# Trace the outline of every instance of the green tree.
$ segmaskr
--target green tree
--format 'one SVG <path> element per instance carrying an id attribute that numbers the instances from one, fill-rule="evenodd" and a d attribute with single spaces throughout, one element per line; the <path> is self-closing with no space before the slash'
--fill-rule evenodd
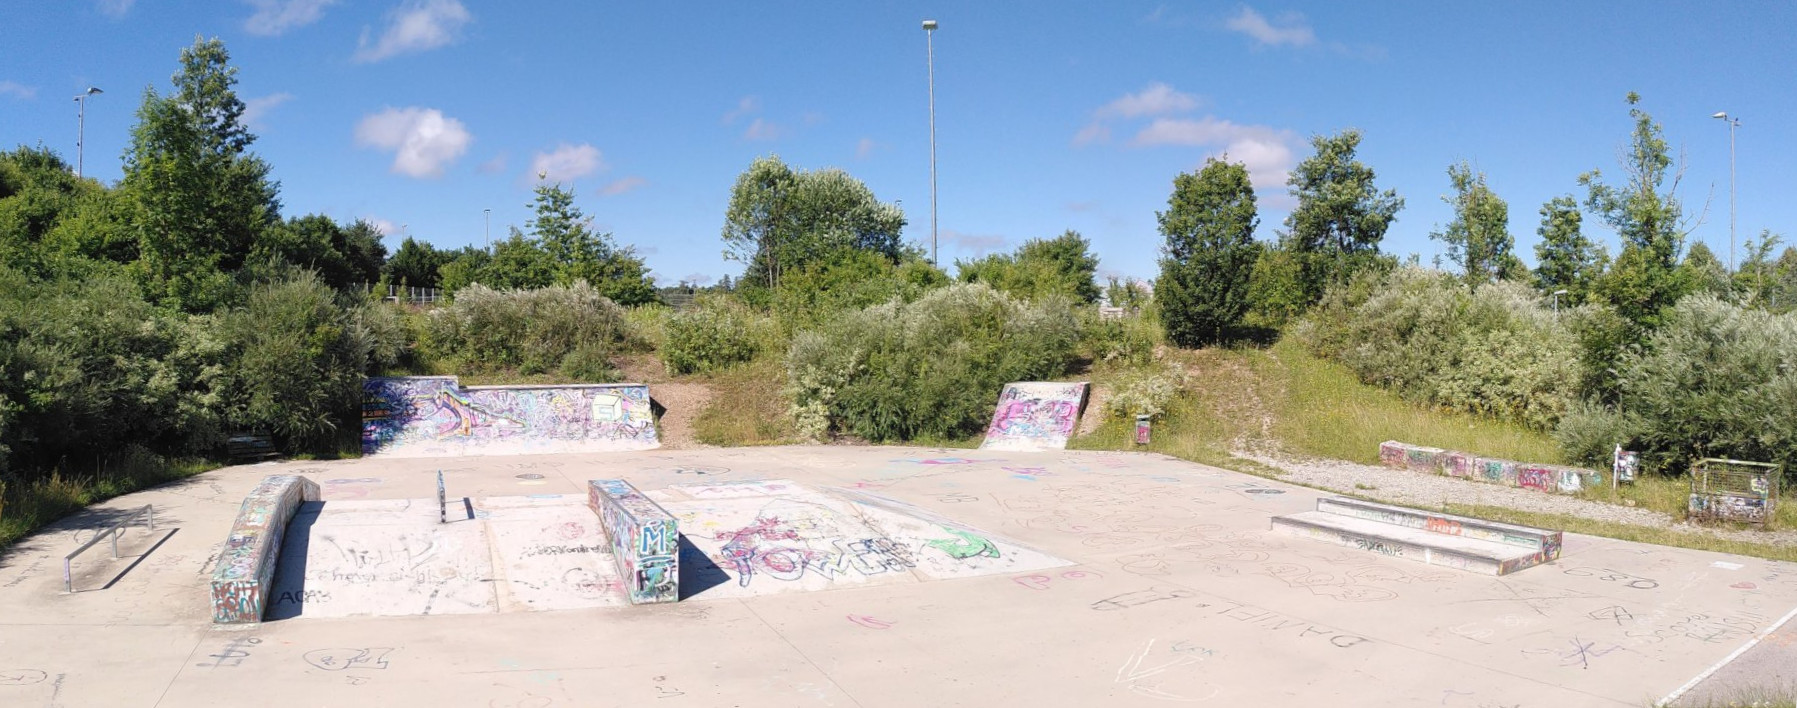
<path id="1" fill-rule="evenodd" d="M 1534 275 L 1536 287 L 1545 294 L 1565 290 L 1561 302 L 1570 305 L 1581 305 L 1588 299 L 1596 281 L 1602 276 L 1609 259 L 1602 246 L 1581 234 L 1582 214 L 1572 196 L 1559 196 L 1544 204 L 1540 209 L 1541 223 L 1537 230 L 1541 240 L 1535 247 L 1537 266 Z"/>
<path id="2" fill-rule="evenodd" d="M 1374 184 L 1375 172 L 1355 158 L 1362 136 L 1361 131 L 1350 129 L 1332 136 L 1316 135 L 1310 139 L 1316 153 L 1299 164 L 1286 181 L 1297 204 L 1285 220 L 1284 246 L 1296 256 L 1300 266 L 1306 306 L 1317 301 L 1327 286 L 1346 281 L 1353 272 L 1377 260 L 1379 244 L 1405 202 L 1392 190 L 1379 191 Z"/>
<path id="3" fill-rule="evenodd" d="M 1454 218 L 1444 229 L 1430 234 L 1431 238 L 1447 243 L 1449 258 L 1462 268 L 1466 282 L 1475 286 L 1501 279 L 1508 279 L 1518 275 L 1520 263 L 1513 254 L 1514 238 L 1508 230 L 1508 205 L 1487 186 L 1485 173 L 1474 171 L 1468 163 L 1449 166 L 1448 171 L 1454 194 L 1442 199 L 1454 209 Z"/>
<path id="4" fill-rule="evenodd" d="M 181 53 L 181 70 L 172 77 L 174 92 L 166 96 L 146 88 L 126 158 L 122 186 L 134 207 L 141 259 L 139 266 L 144 286 L 154 299 L 193 311 L 206 311 L 229 299 L 230 274 L 242 267 L 260 236 L 279 222 L 278 186 L 268 178 L 269 166 L 247 150 L 255 138 L 240 121 L 244 107 L 234 91 L 237 73 L 221 40 L 198 39 Z"/>
<path id="5" fill-rule="evenodd" d="M 534 207 L 537 215 L 528 223 L 533 235 L 554 267 L 553 283 L 568 285 L 583 279 L 618 304 L 629 306 L 655 302 L 658 297 L 643 260 L 635 255 L 633 247 L 617 247 L 611 234 L 593 231 L 590 218 L 573 204 L 573 193 L 557 184 L 537 186 Z"/>
<path id="6" fill-rule="evenodd" d="M 1168 211 L 1156 213 L 1161 232 L 1166 240 L 1155 295 L 1168 339 L 1182 347 L 1196 347 L 1223 340 L 1227 330 L 1238 325 L 1249 307 L 1249 283 L 1260 249 L 1252 237 L 1258 222 L 1255 194 L 1245 165 L 1224 159 L 1209 159 L 1198 173 L 1180 173 L 1174 180 Z"/>
<path id="7" fill-rule="evenodd" d="M 1776 262 L 1771 256 L 1783 239 L 1768 229 L 1762 231 L 1758 240 L 1749 239 L 1744 245 L 1745 255 L 1733 277 L 1733 289 L 1741 294 L 1744 304 L 1766 308 L 1770 307 L 1777 284 Z"/>
<path id="8" fill-rule="evenodd" d="M 394 285 L 399 286 L 431 288 L 439 286 L 441 267 L 450 261 L 453 256 L 451 252 L 439 250 L 431 244 L 408 236 L 384 266 L 382 278 Z"/>
<path id="9" fill-rule="evenodd" d="M 1619 185 L 1607 184 L 1597 169 L 1582 175 L 1578 181 L 1589 189 L 1585 208 L 1604 219 L 1619 235 L 1623 247 L 1613 267 L 1598 284 L 1599 294 L 1615 308 L 1638 336 L 1659 326 L 1663 312 L 1690 290 L 1677 268 L 1685 234 L 1680 224 L 1682 205 L 1676 196 L 1677 178 L 1666 184 L 1673 162 L 1660 124 L 1638 107 L 1639 95 L 1631 91 L 1626 98 L 1635 126 L 1621 166 L 1625 181 Z"/>
<path id="10" fill-rule="evenodd" d="M 1724 298 L 1728 297 L 1732 290 L 1731 278 L 1726 268 L 1707 245 L 1700 241 L 1692 244 L 1679 268 L 1681 278 L 1692 292 L 1708 292 Z"/>
<path id="11" fill-rule="evenodd" d="M 1787 247 L 1782 253 L 1773 269 L 1774 275 L 1774 284 L 1768 297 L 1767 308 L 1776 312 L 1790 311 L 1797 308 L 1797 247 Z"/>
<path id="12" fill-rule="evenodd" d="M 1089 251 L 1090 242 L 1076 231 L 1067 230 L 1061 236 L 1050 239 L 1030 239 L 1013 254 L 992 254 L 980 259 L 955 262 L 960 282 L 981 282 L 1008 294 L 1032 300 L 1058 294 L 1089 304 L 1097 301 L 1099 293 L 1095 280 L 1098 258 Z"/>
<path id="13" fill-rule="evenodd" d="M 823 258 L 839 255 L 844 248 L 872 250 L 897 263 L 905 259 L 908 251 L 900 238 L 906 221 L 898 206 L 880 203 L 868 187 L 841 170 L 794 171 L 776 156 L 757 158 L 734 184 L 722 232 L 726 258 L 746 264 L 743 282 L 776 289 L 784 273 Z"/>
<path id="14" fill-rule="evenodd" d="M 253 261 L 264 262 L 275 259 L 316 271 L 323 283 L 340 291 L 372 286 L 379 278 L 386 254 L 379 232 L 371 225 L 359 220 L 346 229 L 327 216 L 318 213 L 301 217 L 296 217 L 268 230 L 252 249 Z"/>

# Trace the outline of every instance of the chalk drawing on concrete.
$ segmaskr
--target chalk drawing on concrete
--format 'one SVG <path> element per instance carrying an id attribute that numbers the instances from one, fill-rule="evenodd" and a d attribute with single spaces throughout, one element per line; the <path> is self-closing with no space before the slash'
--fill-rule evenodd
<path id="1" fill-rule="evenodd" d="M 727 577 L 727 581 L 690 593 L 695 598 L 734 597 L 868 585 L 903 583 L 1028 571 L 1071 565 L 1068 561 L 894 500 L 842 489 L 816 490 L 783 479 L 715 485 L 680 485 L 649 494 L 678 519 L 687 540 Z"/>
<path id="2" fill-rule="evenodd" d="M 1022 451 L 1064 449 L 1075 428 L 1086 401 L 1087 383 L 1041 382 L 1019 382 L 1007 384 L 1002 391 L 981 449 L 1012 450 Z"/>
<path id="3" fill-rule="evenodd" d="M 363 454 L 405 457 L 595 452 L 659 448 L 647 386 L 639 384 L 484 387 L 462 387 L 455 377 L 391 377 L 368 379 L 363 386 Z"/>

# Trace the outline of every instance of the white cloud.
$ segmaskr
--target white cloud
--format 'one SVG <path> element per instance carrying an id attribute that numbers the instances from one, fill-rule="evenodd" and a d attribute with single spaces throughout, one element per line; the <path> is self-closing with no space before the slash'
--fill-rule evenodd
<path id="1" fill-rule="evenodd" d="M 278 36 L 290 30 L 314 23 L 322 17 L 324 9 L 338 2 L 338 0 L 243 0 L 255 8 L 255 12 L 244 22 L 244 29 L 253 35 Z"/>
<path id="2" fill-rule="evenodd" d="M 244 110 L 241 116 L 242 123 L 250 127 L 260 129 L 264 127 L 263 121 L 274 108 L 294 98 L 292 94 L 284 92 L 280 92 L 266 96 L 248 99 L 244 101 Z"/>
<path id="3" fill-rule="evenodd" d="M 1094 114 L 1096 118 L 1109 118 L 1114 117 L 1129 118 L 1170 114 L 1193 110 L 1199 106 L 1199 97 L 1178 91 L 1165 83 L 1152 82 L 1140 92 L 1123 96 L 1099 108 Z"/>
<path id="4" fill-rule="evenodd" d="M 29 100 L 35 98 L 37 92 L 36 88 L 28 86 L 9 80 L 0 80 L 0 96 L 10 95 L 21 100 Z"/>
<path id="5" fill-rule="evenodd" d="M 1078 132 L 1073 139 L 1074 144 L 1079 145 L 1108 141 L 1112 135 L 1108 122 L 1113 120 L 1173 114 L 1195 110 L 1200 104 L 1200 99 L 1196 96 L 1178 91 L 1165 83 L 1153 82 L 1139 92 L 1125 94 L 1094 111 L 1092 121 Z"/>
<path id="6" fill-rule="evenodd" d="M 489 159 L 479 164 L 476 168 L 477 172 L 484 174 L 490 174 L 503 172 L 507 165 L 509 156 L 507 152 L 501 151 Z"/>
<path id="7" fill-rule="evenodd" d="M 102 13 L 114 18 L 120 18 L 129 13 L 137 0 L 97 0 L 96 5 L 98 10 Z"/>
<path id="8" fill-rule="evenodd" d="M 647 184 L 647 179 L 635 176 L 628 176 L 609 182 L 598 189 L 598 195 L 604 197 L 620 195 L 641 187 Z"/>
<path id="9" fill-rule="evenodd" d="M 390 13 L 388 25 L 376 42 L 370 43 L 368 29 L 364 30 L 354 59 L 360 62 L 375 62 L 400 54 L 424 51 L 447 45 L 455 41 L 462 27 L 472 20 L 472 16 L 458 0 L 411 0 Z"/>
<path id="10" fill-rule="evenodd" d="M 1305 22 L 1301 14 L 1287 13 L 1279 17 L 1276 25 L 1251 7 L 1243 6 L 1241 12 L 1226 21 L 1225 26 L 1230 30 L 1249 36 L 1262 46 L 1276 46 L 1286 45 L 1300 47 L 1312 45 L 1317 41 L 1314 31 Z"/>
<path id="11" fill-rule="evenodd" d="M 739 99 L 737 107 L 726 113 L 721 120 L 722 124 L 728 125 L 745 116 L 758 112 L 762 106 L 760 100 L 757 96 L 749 95 Z"/>
<path id="12" fill-rule="evenodd" d="M 1201 119 L 1160 118 L 1143 128 L 1131 141 L 1132 146 L 1147 147 L 1164 145 L 1213 148 L 1217 156 L 1226 155 L 1228 160 L 1245 164 L 1256 189 L 1274 188 L 1284 184 L 1290 169 L 1296 164 L 1298 137 L 1292 131 L 1273 128 L 1269 126 L 1240 124 L 1207 116 Z"/>
<path id="13" fill-rule="evenodd" d="M 384 236 L 392 236 L 400 233 L 401 227 L 393 222 L 382 218 L 371 216 L 366 216 L 361 219 L 366 221 Z"/>
<path id="14" fill-rule="evenodd" d="M 552 151 L 535 153 L 526 178 L 553 183 L 569 181 L 608 169 L 600 150 L 589 144 L 571 145 L 564 143 Z"/>
<path id="15" fill-rule="evenodd" d="M 395 156 L 391 171 L 417 178 L 440 177 L 447 165 L 466 152 L 474 138 L 460 121 L 443 115 L 439 110 L 416 107 L 401 108 L 389 108 L 363 118 L 356 128 L 356 140 L 359 145 L 394 151 Z"/>
<path id="16" fill-rule="evenodd" d="M 871 138 L 864 137 L 857 142 L 855 150 L 855 159 L 859 160 L 863 160 L 869 157 L 879 148 L 879 144 Z"/>
<path id="17" fill-rule="evenodd" d="M 743 133 L 743 139 L 761 141 L 773 140 L 781 136 L 785 133 L 784 129 L 779 125 L 761 118 L 756 118 Z"/>

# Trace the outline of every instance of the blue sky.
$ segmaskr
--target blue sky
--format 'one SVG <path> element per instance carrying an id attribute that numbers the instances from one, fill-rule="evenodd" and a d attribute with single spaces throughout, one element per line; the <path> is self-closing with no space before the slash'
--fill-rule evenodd
<path id="1" fill-rule="evenodd" d="M 403 232 L 448 248 L 481 243 L 487 207 L 495 239 L 529 217 L 530 188 L 539 169 L 574 186 L 581 207 L 622 243 L 636 245 L 660 279 L 712 278 L 741 269 L 723 260 L 718 236 L 732 180 L 758 155 L 776 154 L 799 168 L 842 167 L 907 212 L 909 240 L 929 241 L 928 91 L 922 19 L 935 18 L 941 254 L 944 264 L 1075 228 L 1092 240 L 1104 273 L 1152 278 L 1160 241 L 1153 212 L 1164 207 L 1173 176 L 1225 151 L 1248 164 L 1261 193 L 1261 238 L 1272 239 L 1290 205 L 1283 173 L 1308 154 L 1307 136 L 1354 127 L 1366 132 L 1360 156 L 1407 201 L 1383 247 L 1428 259 L 1442 249 L 1427 235 L 1448 221 L 1446 166 L 1470 159 L 1509 204 L 1520 255 L 1531 262 L 1539 207 L 1595 167 L 1612 175 L 1631 126 L 1622 97 L 1635 90 L 1685 159 L 1680 193 L 1693 219 L 1692 234 L 1728 258 L 1728 130 L 1715 111 L 1740 115 L 1738 232 L 1742 241 L 1765 228 L 1797 237 L 1797 203 L 1783 196 L 1797 155 L 1797 61 L 1791 48 L 1797 5 L 1782 2 L 1696 3 L 821 3 L 506 3 L 475 0 L 62 0 L 11 4 L 0 32 L 0 144 L 44 144 L 74 159 L 76 93 L 97 85 L 87 116 L 86 174 L 114 182 L 144 88 L 166 90 L 180 50 L 198 34 L 223 38 L 240 70 L 238 92 L 251 106 L 256 151 L 273 165 L 288 216 L 315 212 L 382 223 L 394 248 Z"/>

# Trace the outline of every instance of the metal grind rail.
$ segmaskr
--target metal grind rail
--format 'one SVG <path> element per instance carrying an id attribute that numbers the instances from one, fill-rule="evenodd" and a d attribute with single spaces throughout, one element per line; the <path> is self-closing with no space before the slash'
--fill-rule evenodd
<path id="1" fill-rule="evenodd" d="M 122 529 L 134 518 L 143 514 L 146 518 L 146 530 L 154 531 L 154 515 L 152 505 L 147 504 L 128 513 L 116 524 L 95 536 L 73 552 L 65 556 L 63 572 L 66 591 L 73 593 L 71 565 L 73 559 L 90 548 L 104 538 L 111 536 L 113 559 L 119 558 L 118 539 Z"/>

